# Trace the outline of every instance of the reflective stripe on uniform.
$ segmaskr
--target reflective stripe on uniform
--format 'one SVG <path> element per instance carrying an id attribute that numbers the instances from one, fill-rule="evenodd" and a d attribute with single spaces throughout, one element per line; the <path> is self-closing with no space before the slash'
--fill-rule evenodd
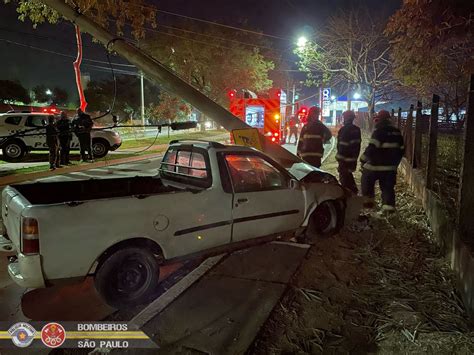
<path id="1" fill-rule="evenodd" d="M 320 135 L 308 134 L 304 134 L 304 139 L 322 139 L 322 136 Z"/>
<path id="2" fill-rule="evenodd" d="M 356 140 L 347 141 L 349 142 L 339 140 L 338 143 L 340 145 L 344 146 L 348 146 L 354 144 L 359 143 L 362 141 L 358 139 L 354 139 Z"/>
<path id="3" fill-rule="evenodd" d="M 400 144 L 397 142 L 393 142 L 395 143 L 382 143 L 379 148 L 401 148 Z"/>
<path id="4" fill-rule="evenodd" d="M 343 156 L 339 154 L 337 154 L 336 157 L 337 160 L 341 160 L 347 162 L 356 162 L 357 160 L 357 158 L 348 158 Z"/>
<path id="5" fill-rule="evenodd" d="M 381 142 L 379 140 L 372 138 L 369 140 L 369 144 L 373 144 L 374 145 L 378 148 L 380 148 L 381 144 Z"/>
<path id="6" fill-rule="evenodd" d="M 375 171 L 397 171 L 397 166 L 376 166 L 369 163 L 365 163 L 363 166 L 363 168 L 368 170 Z"/>
<path id="7" fill-rule="evenodd" d="M 322 157 L 323 155 L 322 153 L 306 152 L 307 153 L 303 153 L 299 154 L 304 158 L 305 157 L 314 156 L 318 157 Z"/>

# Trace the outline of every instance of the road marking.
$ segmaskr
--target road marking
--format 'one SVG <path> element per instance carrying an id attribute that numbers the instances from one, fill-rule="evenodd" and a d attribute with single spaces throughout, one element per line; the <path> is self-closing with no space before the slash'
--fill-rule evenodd
<path id="1" fill-rule="evenodd" d="M 222 254 L 217 256 L 208 258 L 195 269 L 188 274 L 159 297 L 151 303 L 131 320 L 128 324 L 135 329 L 140 329 L 155 316 L 162 311 L 193 284 L 203 276 L 208 271 L 218 263 L 226 254 Z"/>

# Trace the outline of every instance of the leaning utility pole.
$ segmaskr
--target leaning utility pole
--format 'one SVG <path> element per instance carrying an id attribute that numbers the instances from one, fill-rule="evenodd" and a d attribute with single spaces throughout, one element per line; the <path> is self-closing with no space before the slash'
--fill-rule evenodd
<path id="1" fill-rule="evenodd" d="M 123 39 L 112 34 L 93 21 L 77 11 L 62 0 L 42 0 L 43 3 L 52 8 L 67 19 L 80 27 L 82 31 L 88 33 L 107 47 L 108 50 L 113 50 L 133 64 L 145 74 L 147 78 L 162 86 L 167 91 L 183 99 L 200 111 L 204 115 L 209 117 L 229 131 L 236 129 L 246 129 L 251 127 L 193 87 L 180 78 L 158 61 L 142 51 L 132 44 Z M 264 151 L 284 166 L 288 167 L 301 160 L 282 147 L 271 142 L 262 135 L 260 135 Z"/>

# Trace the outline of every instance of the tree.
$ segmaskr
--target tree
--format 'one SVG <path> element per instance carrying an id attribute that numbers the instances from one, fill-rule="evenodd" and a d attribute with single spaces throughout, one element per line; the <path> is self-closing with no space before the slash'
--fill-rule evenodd
<path id="1" fill-rule="evenodd" d="M 46 86 L 42 84 L 34 87 L 33 87 L 32 91 L 36 102 L 43 103 L 50 103 L 52 100 L 52 92 L 50 95 Z"/>
<path id="2" fill-rule="evenodd" d="M 0 102 L 7 103 L 21 102 L 28 105 L 31 101 L 27 90 L 23 87 L 19 81 L 0 80 Z"/>
<path id="3" fill-rule="evenodd" d="M 65 90 L 59 87 L 54 87 L 52 91 L 52 102 L 57 105 L 63 106 L 67 105 L 68 101 L 68 92 Z"/>
<path id="4" fill-rule="evenodd" d="M 123 30 L 125 25 L 130 25 L 132 35 L 137 39 L 143 38 L 145 34 L 145 30 L 144 25 L 149 24 L 155 26 L 156 11 L 152 5 L 148 5 L 144 0 L 138 0 L 130 1 L 124 0 L 108 1 L 86 0 L 65 0 L 65 3 L 74 7 L 78 13 L 84 14 L 96 22 L 104 27 L 109 27 L 113 24 L 118 35 L 123 35 Z M 53 9 L 49 7 L 39 0 L 4 0 L 6 4 L 12 1 L 17 3 L 17 10 L 20 20 L 30 19 L 35 27 L 39 24 L 46 22 L 54 24 L 62 19 L 61 15 Z M 75 75 L 81 108 L 85 111 L 87 104 L 82 87 L 80 67 L 82 60 L 82 37 L 80 29 L 76 24 L 77 58 L 74 64 Z"/>
<path id="5" fill-rule="evenodd" d="M 89 101 L 89 107 L 91 111 L 105 111 L 111 107 L 114 102 L 114 112 L 118 113 L 121 118 L 135 119 L 140 111 L 141 100 L 140 81 L 138 77 L 119 75 L 116 78 L 117 97 L 114 97 L 115 89 L 114 80 L 91 81 L 85 91 Z M 156 104 L 160 93 L 157 87 L 145 81 L 144 89 L 144 94 L 147 102 Z"/>
<path id="6" fill-rule="evenodd" d="M 467 98 L 466 91 L 469 74 L 474 70 L 474 2 L 463 0 L 417 0 L 405 0 L 402 7 L 390 18 L 385 31 L 391 42 L 392 48 L 392 56 L 395 68 L 394 73 L 404 84 L 414 88 L 420 96 L 429 97 L 434 93 L 438 94 L 441 98 L 441 103 L 444 107 L 445 114 L 447 121 L 453 113 L 458 117 L 460 109 L 464 106 Z"/>
<path id="7" fill-rule="evenodd" d="M 161 92 L 158 104 L 152 103 L 146 108 L 146 115 L 153 124 L 178 121 L 184 121 L 188 120 L 190 115 L 192 111 L 192 107 L 181 99 L 173 95 L 171 95 L 165 92 Z"/>
<path id="8" fill-rule="evenodd" d="M 327 25 L 322 31 L 315 34 L 316 42 L 309 42 L 304 46 L 297 49 L 296 53 L 300 59 L 299 64 L 301 69 L 308 73 L 309 83 L 320 85 L 324 84 L 335 88 L 341 93 L 353 93 L 355 89 L 368 104 L 369 112 L 373 112 L 376 102 L 380 100 L 388 100 L 397 87 L 397 83 L 392 74 L 392 64 L 389 51 L 389 43 L 383 34 L 385 24 L 382 19 L 373 19 L 367 10 L 352 10 L 348 9 L 329 19 Z"/>
<path id="9" fill-rule="evenodd" d="M 226 31 L 210 26 L 200 27 L 185 22 L 186 27 L 193 26 L 186 32 L 178 35 L 172 30 L 149 38 L 144 44 L 144 48 L 155 57 L 174 71 L 189 83 L 206 95 L 226 108 L 228 104 L 227 93 L 229 89 L 246 89 L 256 92 L 263 92 L 272 87 L 272 82 L 269 78 L 269 72 L 274 68 L 274 64 L 263 56 L 257 47 L 243 45 Z"/>

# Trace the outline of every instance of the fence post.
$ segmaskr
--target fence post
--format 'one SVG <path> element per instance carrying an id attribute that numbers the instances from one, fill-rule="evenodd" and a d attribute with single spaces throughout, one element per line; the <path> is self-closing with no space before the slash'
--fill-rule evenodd
<path id="1" fill-rule="evenodd" d="M 405 150 L 405 155 L 408 161 L 412 164 L 413 158 L 413 114 L 414 108 L 413 104 L 411 104 L 409 110 L 406 122 L 405 121 L 404 134 L 404 140 L 406 149 Z"/>
<path id="2" fill-rule="evenodd" d="M 421 166 L 422 144 L 422 121 L 421 123 L 422 115 L 422 105 L 421 101 L 418 101 L 417 104 L 414 139 L 412 167 L 417 168 Z"/>
<path id="3" fill-rule="evenodd" d="M 426 185 L 428 189 L 433 189 L 436 174 L 437 166 L 437 148 L 438 128 L 438 124 L 439 102 L 440 99 L 438 95 L 433 95 L 432 101 L 430 121 L 429 128 L 429 139 L 428 154 L 426 174 Z"/>
<path id="4" fill-rule="evenodd" d="M 460 235 L 463 240 L 473 240 L 474 230 L 474 219 L 472 214 L 474 210 L 474 166 L 473 162 L 474 158 L 474 74 L 472 74 L 470 80 L 469 92 L 466 116 L 464 124 L 464 138 L 463 143 L 464 145 L 460 179 L 459 198 L 457 220 L 457 224 Z"/>
<path id="5" fill-rule="evenodd" d="M 399 107 L 398 112 L 397 125 L 399 130 L 401 127 L 401 121 L 402 109 L 403 108 Z"/>

